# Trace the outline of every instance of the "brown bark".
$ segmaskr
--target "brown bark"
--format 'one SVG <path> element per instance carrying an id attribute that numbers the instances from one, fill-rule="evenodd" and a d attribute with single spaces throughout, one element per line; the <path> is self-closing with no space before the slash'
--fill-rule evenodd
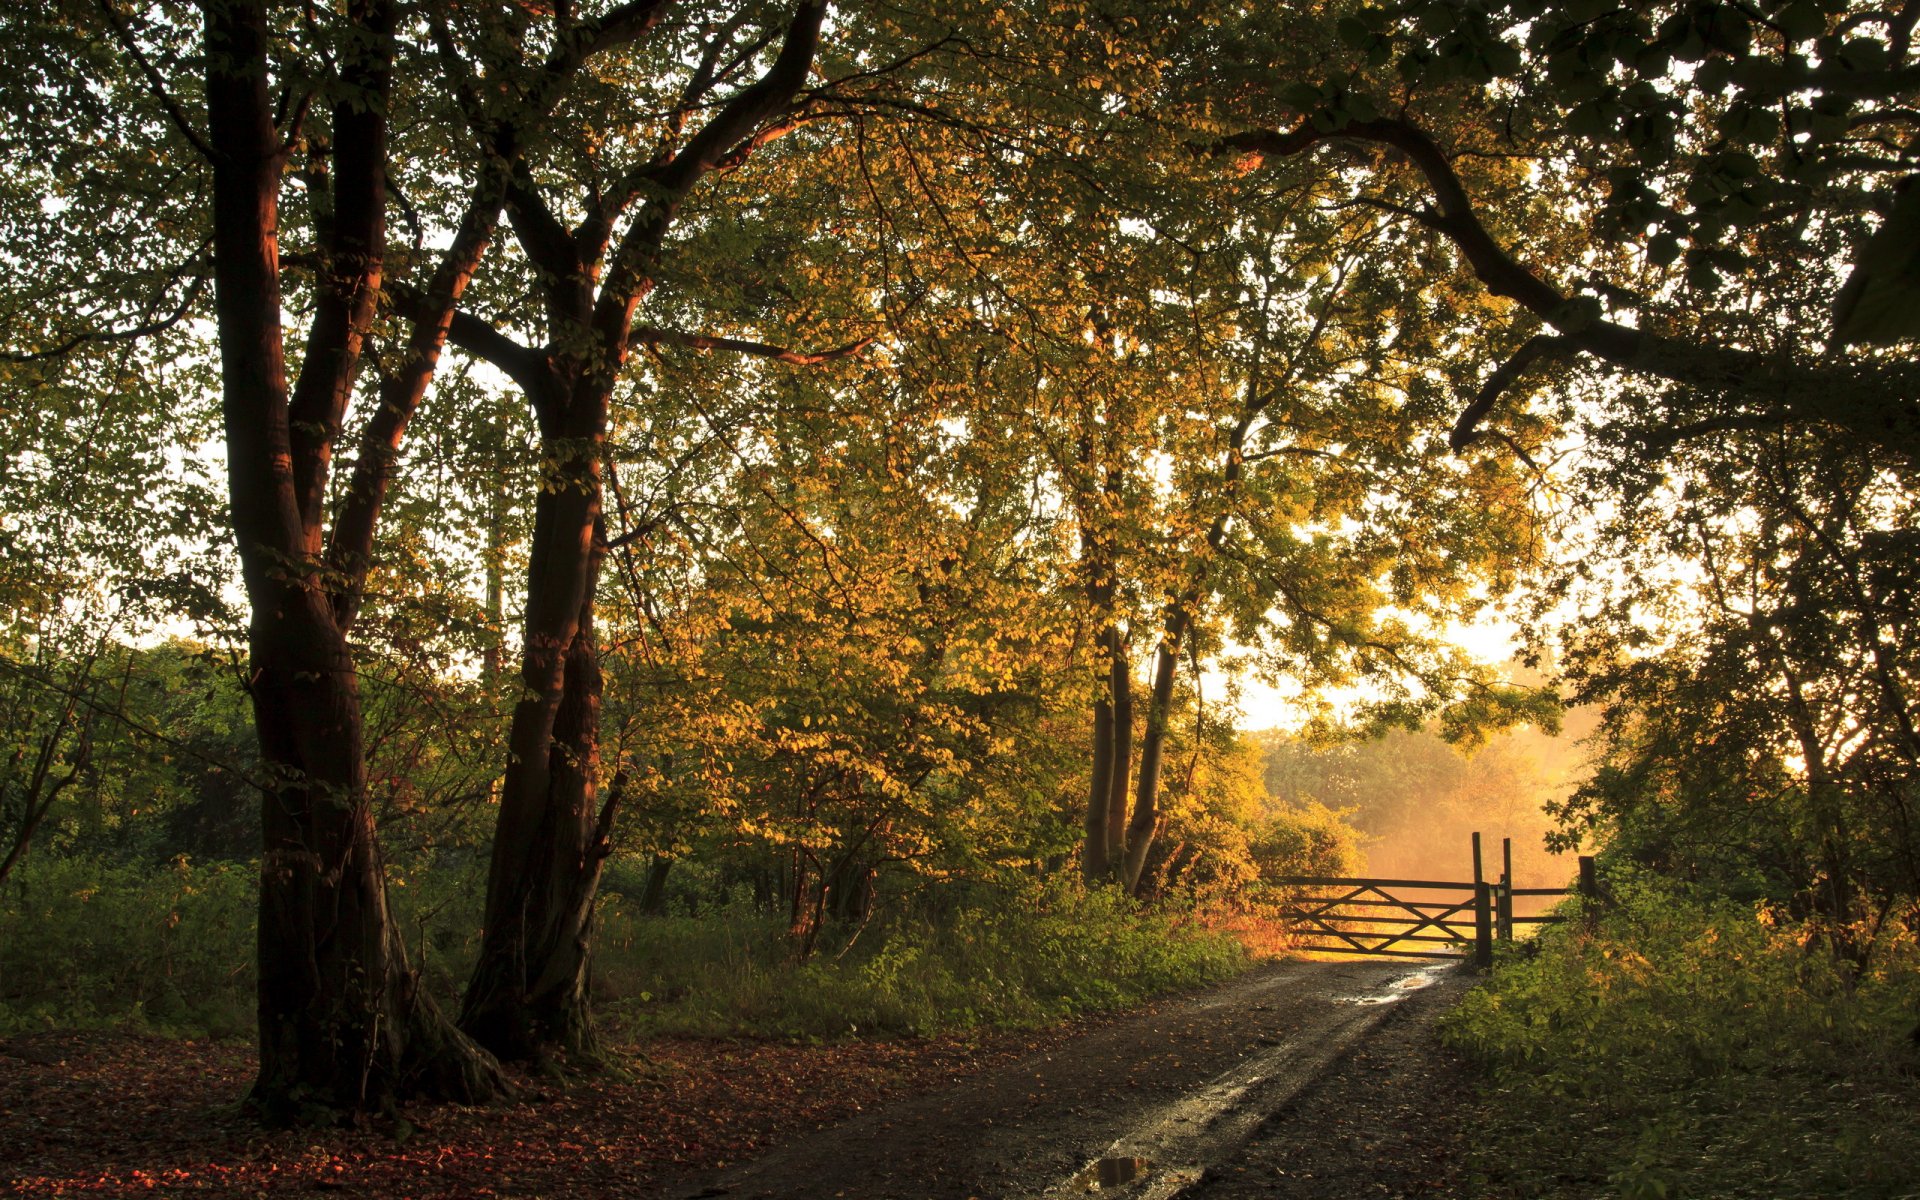
<path id="1" fill-rule="evenodd" d="M 1176 606 L 1169 614 L 1156 657 L 1133 806 L 1126 833 L 1126 852 L 1121 872 L 1122 885 L 1131 895 L 1139 891 L 1143 870 L 1159 824 L 1158 805 L 1165 739 L 1170 720 L 1179 649 L 1188 624 L 1183 610 Z"/>
<path id="2" fill-rule="evenodd" d="M 411 328 L 399 368 L 381 382 L 378 405 L 360 435 L 358 451 L 328 545 L 328 561 L 338 578 L 333 602 L 342 627 L 350 629 L 361 607 L 365 577 L 370 569 L 375 535 L 405 433 L 435 374 L 448 338 L 456 307 L 493 237 L 504 197 L 504 185 L 494 172 L 477 186 L 468 209 L 423 298 L 411 314 Z"/>
<path id="3" fill-rule="evenodd" d="M 1131 665 L 1127 634 L 1117 626 L 1111 626 L 1105 637 L 1109 658 L 1109 686 L 1112 699 L 1112 752 L 1113 770 L 1109 778 L 1106 825 L 1107 848 L 1106 853 L 1109 872 L 1119 872 L 1127 859 L 1129 830 L 1128 817 L 1128 794 L 1132 768 L 1135 722 Z"/>
<path id="4" fill-rule="evenodd" d="M 1108 798 L 1114 777 L 1113 710 L 1109 692 L 1104 692 L 1094 701 L 1092 729 L 1092 771 L 1085 812 L 1081 862 L 1083 880 L 1091 886 L 1107 878 L 1111 872 L 1108 850 Z"/>
<path id="5" fill-rule="evenodd" d="M 367 141 L 345 156 L 360 165 L 340 173 L 335 207 L 358 214 L 337 226 L 320 303 L 335 309 L 309 338 L 299 395 L 323 420 L 319 429 L 295 431 L 284 358 L 277 233 L 282 146 L 267 88 L 267 20 L 263 4 L 234 2 L 207 7 L 209 144 L 213 152 L 214 278 L 233 524 L 251 609 L 249 685 L 268 783 L 264 796 L 258 963 L 260 1065 L 250 1102 L 275 1120 L 378 1108 L 414 1093 L 477 1102 L 505 1088 L 493 1061 L 450 1027 L 419 989 L 390 916 L 366 783 L 358 676 L 317 564 L 319 513 L 331 437 L 324 419 L 351 385 L 378 281 L 384 233 L 378 203 L 384 152 L 384 86 L 391 55 L 392 7 L 383 3 L 355 4 L 350 11 L 362 35 L 340 65 L 350 82 L 366 85 L 377 119 L 336 121 L 336 139 Z"/>
<path id="6" fill-rule="evenodd" d="M 1091 759 L 1091 775 L 1085 807 L 1081 863 L 1083 881 L 1092 886 L 1109 878 L 1117 860 L 1111 849 L 1113 835 L 1117 834 L 1109 807 L 1116 786 L 1124 798 L 1128 763 L 1116 754 L 1116 718 L 1113 683 L 1114 677 L 1112 606 L 1114 594 L 1109 550 L 1090 532 L 1084 536 L 1082 554 L 1087 577 L 1086 594 L 1096 621 L 1100 622 L 1096 645 L 1106 661 L 1093 704 Z"/>
<path id="7" fill-rule="evenodd" d="M 598 725 L 602 682 L 593 627 L 591 598 L 603 551 L 590 548 L 580 580 L 554 570 L 544 577 L 556 594 L 566 587 L 575 602 L 570 621 L 563 619 L 554 594 L 530 601 L 522 680 L 526 691 L 515 711 L 509 742 L 515 756 L 509 765 L 490 870 L 482 952 L 465 997 L 462 1026 L 502 1057 L 534 1060 L 554 1051 L 589 1056 L 596 1046 L 587 1002 L 594 902 L 620 793 L 617 785 L 600 805 Z M 549 532 L 557 518 L 546 512 Z"/>
<path id="8" fill-rule="evenodd" d="M 1104 666 L 1093 705 L 1092 760 L 1081 857 L 1083 881 L 1092 886 L 1113 879 L 1124 861 L 1133 729 L 1132 683 L 1126 638 L 1114 606 L 1118 597 L 1116 549 L 1108 534 L 1094 523 L 1101 504 L 1084 495 L 1081 503 L 1083 527 L 1081 554 L 1085 593 L 1097 630 L 1095 645 Z M 1121 475 L 1109 465 L 1102 486 L 1105 502 L 1117 507 L 1121 500 Z M 1079 450 L 1082 465 L 1091 473 L 1097 468 L 1096 447 L 1090 432 L 1081 438 Z M 1110 443 L 1105 451 L 1109 456 L 1115 451 Z"/>
<path id="9" fill-rule="evenodd" d="M 536 503 L 522 658 L 523 698 L 515 709 L 488 886 L 487 926 L 466 999 L 462 1023 L 486 1045 L 509 1058 L 591 1047 L 585 1007 L 585 965 L 602 850 L 614 810 L 603 808 L 593 850 L 582 852 L 579 835 L 593 809 L 598 750 L 598 667 L 591 626 L 602 537 L 602 458 L 611 398 L 633 340 L 633 311 L 654 286 L 671 223 L 695 185 L 725 163 L 750 152 L 759 128 L 788 108 L 811 67 L 826 6 L 812 1 L 799 5 L 775 62 L 763 77 L 734 95 L 674 154 L 601 195 L 577 231 L 564 228 L 523 173 L 510 188 L 508 214 L 521 247 L 543 275 L 552 349 L 534 352 L 476 321 L 456 322 L 455 340 L 493 360 L 528 393 L 539 422 L 544 455 L 559 466 Z M 641 194 L 648 199 L 609 256 L 616 218 Z M 603 260 L 607 266 L 597 296 L 591 289 Z"/>

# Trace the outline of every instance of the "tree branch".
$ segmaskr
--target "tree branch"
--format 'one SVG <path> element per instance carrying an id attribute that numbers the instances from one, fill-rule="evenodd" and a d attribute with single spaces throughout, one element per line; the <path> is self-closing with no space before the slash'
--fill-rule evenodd
<path id="1" fill-rule="evenodd" d="M 755 341 L 690 333 L 649 326 L 634 326 L 631 333 L 631 340 L 645 345 L 672 345 L 701 350 L 725 350 L 794 365 L 813 366 L 858 355 L 876 340 L 871 335 L 841 346 L 818 352 L 800 351 Z"/>
<path id="2" fill-rule="evenodd" d="M 130 28 L 123 20 L 111 0 L 98 0 L 98 7 L 112 29 L 116 39 L 134 60 L 155 99 L 160 103 L 171 122 L 195 151 L 210 163 L 213 159 L 213 152 L 207 142 L 193 126 L 181 107 L 168 91 L 164 80 L 140 48 Z"/>
<path id="3" fill-rule="evenodd" d="M 1537 363 L 1544 359 L 1562 359 L 1578 352 L 1565 336 L 1540 334 L 1530 338 L 1503 364 L 1487 377 L 1475 398 L 1461 413 L 1449 437 L 1449 447 L 1455 453 L 1461 453 L 1481 436 L 1477 426 L 1490 412 L 1504 392 Z"/>
<path id="4" fill-rule="evenodd" d="M 651 260 L 658 252 L 676 208 L 692 187 L 762 124 L 790 106 L 811 69 L 827 7 L 825 0 L 803 0 L 789 25 L 779 54 L 761 79 L 735 93 L 677 154 L 654 171 L 652 181 L 658 191 L 625 235 L 611 263 L 593 321 L 615 355 L 598 369 L 615 370 L 623 356 L 633 309 L 651 282 Z"/>
<path id="5" fill-rule="evenodd" d="M 525 346 L 480 317 L 464 311 L 453 313 L 447 339 L 461 349 L 491 364 L 507 375 L 531 397 L 540 396 L 550 388 L 552 381 L 549 371 L 549 356 L 544 352 Z"/>
<path id="6" fill-rule="evenodd" d="M 202 264 L 201 269 L 189 274 L 187 268 L 201 263 L 198 253 L 162 287 L 169 287 L 183 277 L 187 279 L 187 290 L 178 306 L 165 316 L 153 318 L 127 328 L 98 331 L 88 331 L 72 336 L 52 349 L 27 353 L 0 352 L 0 361 L 26 363 L 61 358 L 90 343 L 136 340 L 163 332 L 181 322 L 189 315 L 207 284 L 208 277 Z"/>
<path id="7" fill-rule="evenodd" d="M 1563 336 L 1565 348 L 1586 353 L 1624 369 L 1647 374 L 1711 394 L 1734 396 L 1789 415 L 1792 420 L 1831 424 L 1907 458 L 1920 458 L 1920 372 L 1912 364 L 1852 359 L 1811 365 L 1799 359 L 1644 331 L 1601 318 L 1524 265 L 1493 238 L 1481 220 L 1466 188 L 1444 152 L 1425 132 L 1399 117 L 1348 121 L 1338 126 L 1323 118 L 1318 125 L 1311 117 L 1290 131 L 1254 130 L 1232 135 L 1208 147 L 1213 154 L 1239 153 L 1260 158 L 1297 155 L 1325 142 L 1346 141 L 1385 146 L 1398 152 L 1420 172 L 1434 195 L 1439 212 L 1423 222 L 1449 238 L 1474 273 L 1493 293 L 1516 301 Z"/>

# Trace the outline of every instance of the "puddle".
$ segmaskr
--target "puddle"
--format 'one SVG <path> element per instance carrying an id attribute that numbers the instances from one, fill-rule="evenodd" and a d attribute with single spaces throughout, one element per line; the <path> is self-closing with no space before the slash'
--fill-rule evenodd
<path id="1" fill-rule="evenodd" d="M 1402 991 L 1418 991 L 1424 987 L 1432 987 L 1440 977 L 1440 972 L 1451 970 L 1450 966 L 1428 966 L 1394 981 L 1393 985 Z"/>
<path id="2" fill-rule="evenodd" d="M 1073 1185 L 1077 1190 L 1090 1193 L 1115 1188 L 1137 1180 L 1146 1174 L 1150 1166 L 1148 1159 L 1132 1156 L 1106 1157 L 1095 1160 L 1073 1178 Z"/>
<path id="3" fill-rule="evenodd" d="M 1431 986 L 1436 982 L 1440 973 L 1451 968 L 1444 964 L 1425 968 L 1394 980 L 1386 986 L 1386 990 L 1363 996 L 1339 997 L 1340 1002 L 1361 1005 L 1381 1005 L 1394 1003 L 1406 997 L 1408 993 Z"/>

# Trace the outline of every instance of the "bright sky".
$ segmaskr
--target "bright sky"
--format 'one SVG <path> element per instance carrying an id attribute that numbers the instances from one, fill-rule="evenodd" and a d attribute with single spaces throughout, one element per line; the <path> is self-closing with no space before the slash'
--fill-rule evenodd
<path id="1" fill-rule="evenodd" d="M 1246 732 L 1296 728 L 1306 716 L 1296 702 L 1299 692 L 1298 687 L 1274 686 L 1249 676 L 1241 680 L 1240 699 L 1242 714 L 1237 727 Z M 1516 651 L 1519 631 L 1509 620 L 1490 614 L 1471 624 L 1450 626 L 1450 638 L 1480 661 L 1494 665 L 1508 661 Z M 1226 679 L 1216 671 L 1208 671 L 1203 680 L 1204 695 L 1210 700 L 1225 695 Z M 1328 697 L 1338 709 L 1368 695 L 1364 689 L 1347 689 L 1329 693 Z"/>

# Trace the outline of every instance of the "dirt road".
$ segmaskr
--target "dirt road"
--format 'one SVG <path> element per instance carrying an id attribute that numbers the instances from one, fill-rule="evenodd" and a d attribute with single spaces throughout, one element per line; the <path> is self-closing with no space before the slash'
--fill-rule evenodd
<path id="1" fill-rule="evenodd" d="M 1270 1195 L 1287 1173 L 1288 1142 L 1267 1119 L 1287 1112 L 1400 1008 L 1410 1010 L 1396 1025 L 1416 1029 L 1466 983 L 1458 974 L 1426 963 L 1271 963 L 1227 984 L 1100 1028 L 1040 1055 L 789 1141 L 769 1154 L 675 1188 L 665 1196 L 951 1200 L 1044 1200 L 1092 1194 L 1156 1200 L 1178 1194 L 1224 1199 L 1246 1193 L 1235 1180 L 1259 1179 L 1258 1194 Z M 1311 1183 L 1314 1172 L 1302 1169 L 1289 1193 L 1304 1196 L 1340 1195 Z M 1425 1195 L 1400 1181 L 1371 1193 Z"/>

